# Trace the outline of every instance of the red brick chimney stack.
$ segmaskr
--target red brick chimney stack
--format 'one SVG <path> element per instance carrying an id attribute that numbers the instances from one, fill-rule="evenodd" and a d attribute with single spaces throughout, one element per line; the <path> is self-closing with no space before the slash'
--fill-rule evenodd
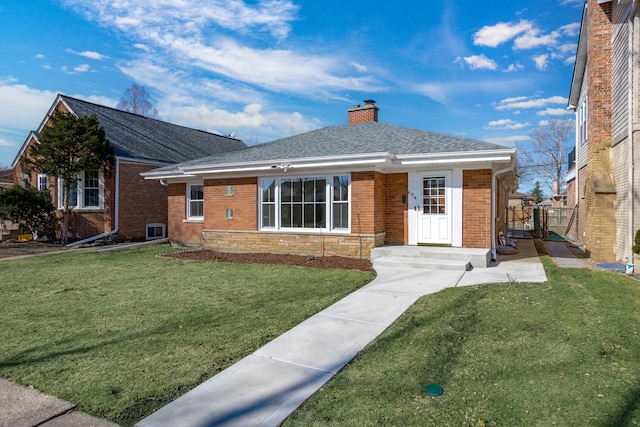
<path id="1" fill-rule="evenodd" d="M 364 100 L 365 105 L 361 106 L 358 104 L 354 106 L 354 108 L 348 110 L 348 123 L 353 124 L 369 122 L 378 122 L 378 114 L 379 108 L 375 104 L 375 100 Z"/>

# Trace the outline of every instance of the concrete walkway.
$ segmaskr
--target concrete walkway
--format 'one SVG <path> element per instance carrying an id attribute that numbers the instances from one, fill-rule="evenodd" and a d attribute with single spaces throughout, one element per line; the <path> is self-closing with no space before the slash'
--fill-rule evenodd
<path id="1" fill-rule="evenodd" d="M 581 259 L 576 257 L 567 247 L 565 241 L 545 241 L 544 243 L 546 250 L 549 255 L 556 263 L 560 268 L 578 268 L 585 269 L 590 268 L 588 264 Z"/>
<path id="2" fill-rule="evenodd" d="M 518 240 L 519 255 L 501 257 L 490 267 L 465 272 L 455 271 L 442 271 L 396 267 L 376 267 L 378 274 L 374 281 L 321 312 L 315 315 L 138 423 L 137 427 L 277 426 L 351 360 L 370 342 L 378 336 L 420 297 L 450 287 L 503 282 L 542 282 L 547 280 L 532 240 Z"/>

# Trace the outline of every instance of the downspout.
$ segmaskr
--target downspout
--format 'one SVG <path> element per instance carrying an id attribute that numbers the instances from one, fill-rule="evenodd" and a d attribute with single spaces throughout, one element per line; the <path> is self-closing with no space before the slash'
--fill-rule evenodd
<path id="1" fill-rule="evenodd" d="M 491 234 L 491 260 L 495 261 L 497 257 L 497 253 L 495 231 L 496 211 L 497 205 L 496 184 L 496 180 L 498 176 L 510 171 L 514 169 L 516 165 L 516 159 L 515 152 L 511 159 L 511 165 L 503 169 L 492 172 L 491 189 Z"/>
<path id="2" fill-rule="evenodd" d="M 634 137 L 635 117 L 634 110 L 637 106 L 633 99 L 639 94 L 635 76 L 637 70 L 634 66 L 637 60 L 637 54 L 636 49 L 639 48 L 636 34 L 635 15 L 637 10 L 638 2 L 634 0 L 629 20 L 629 37 L 628 46 L 629 50 L 628 63 L 628 82 L 630 91 L 630 95 L 628 99 L 628 136 L 627 141 L 629 165 L 628 172 L 628 220 L 629 246 L 628 263 L 634 264 L 634 255 L 633 248 L 635 235 L 634 230 L 634 206 L 635 202 L 634 197 L 634 158 L 633 141 Z"/>
<path id="3" fill-rule="evenodd" d="M 115 185 L 114 222 L 114 228 L 110 231 L 97 235 L 75 242 L 65 245 L 69 248 L 74 248 L 87 243 L 116 234 L 118 232 L 119 222 L 119 159 L 116 159 L 115 172 Z"/>

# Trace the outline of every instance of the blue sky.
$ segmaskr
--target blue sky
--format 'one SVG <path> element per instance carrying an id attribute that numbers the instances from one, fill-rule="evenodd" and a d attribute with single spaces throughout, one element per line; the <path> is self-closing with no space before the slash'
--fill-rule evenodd
<path id="1" fill-rule="evenodd" d="M 574 116 L 566 110 L 582 10 L 583 0 L 493 1 L 436 1 L 250 0 L 3 0 L 0 4 L 1 53 L 0 76 L 0 165 L 9 166 L 30 131 L 37 128 L 58 92 L 113 107 L 133 82 L 145 87 L 162 120 L 224 134 L 233 133 L 248 143 L 259 143 L 321 127 L 347 123 L 347 110 L 365 99 L 375 99 L 380 109 L 380 122 L 494 142 L 510 147 L 527 143 L 529 131 L 552 119 L 569 119 Z"/>

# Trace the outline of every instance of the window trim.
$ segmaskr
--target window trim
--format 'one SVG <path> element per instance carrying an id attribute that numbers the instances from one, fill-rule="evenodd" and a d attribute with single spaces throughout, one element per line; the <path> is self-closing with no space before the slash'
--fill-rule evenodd
<path id="1" fill-rule="evenodd" d="M 84 206 L 84 191 L 85 189 L 84 184 L 86 181 L 86 172 L 81 172 L 81 178 L 78 180 L 76 188 L 76 204 L 73 205 L 69 204 L 69 209 L 74 210 L 104 210 L 104 205 L 105 199 L 104 195 L 105 191 L 104 186 L 104 174 L 101 169 L 98 173 L 98 205 L 92 206 Z M 63 209 L 64 181 L 62 178 L 57 178 L 57 187 L 58 209 Z M 95 188 L 94 186 L 89 188 Z"/>
<path id="2" fill-rule="evenodd" d="M 162 223 L 148 223 L 150 224 L 146 224 L 145 231 L 145 238 L 147 241 L 152 240 L 158 240 L 166 238 L 166 224 Z M 150 237 L 149 234 L 149 229 L 152 228 L 161 228 L 162 230 L 162 235 L 158 237 L 159 236 Z"/>
<path id="3" fill-rule="evenodd" d="M 46 174 L 37 174 L 37 189 L 41 191 L 46 190 L 49 188 L 48 181 L 48 175 Z M 44 186 L 41 184 L 43 184 L 42 179 L 44 179 Z"/>
<path id="4" fill-rule="evenodd" d="M 204 191 L 205 187 L 203 182 L 195 183 L 188 183 L 186 186 L 186 214 L 185 216 L 187 221 L 204 221 Z M 191 201 L 202 202 L 202 216 L 196 216 L 191 214 Z M 191 200 L 191 188 L 197 186 L 202 187 L 202 199 L 197 199 Z"/>
<path id="5" fill-rule="evenodd" d="M 321 174 L 269 176 L 262 176 L 258 178 L 258 231 L 275 231 L 285 233 L 313 232 L 318 233 L 351 233 L 351 224 L 352 216 L 351 212 L 352 200 L 352 181 L 350 173 L 335 173 L 331 174 Z M 304 178 L 325 179 L 325 214 L 326 222 L 325 227 L 320 228 L 298 227 L 282 227 L 281 222 L 281 184 L 283 179 L 305 179 Z M 348 181 L 347 195 L 348 201 L 336 201 L 334 205 L 334 177 L 341 177 L 346 176 Z M 348 216 L 348 228 L 335 228 L 334 224 L 333 207 L 339 204 L 346 204 Z M 275 207 L 274 217 L 274 226 L 263 226 L 263 207 L 266 203 Z M 275 180 L 274 195 L 274 202 L 263 202 L 263 194 L 265 181 L 269 181 Z"/>

